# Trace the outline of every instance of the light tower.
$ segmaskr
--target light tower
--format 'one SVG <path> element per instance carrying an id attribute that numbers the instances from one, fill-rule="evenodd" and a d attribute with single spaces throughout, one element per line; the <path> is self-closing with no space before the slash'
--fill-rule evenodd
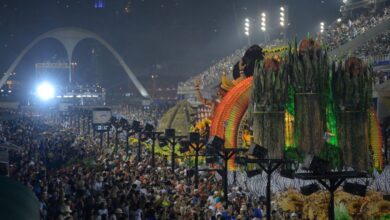
<path id="1" fill-rule="evenodd" d="M 263 12 L 261 14 L 261 30 L 264 34 L 265 42 L 267 42 L 267 37 L 266 32 L 267 28 L 266 30 L 267 23 L 266 14 L 267 13 Z"/>
<path id="2" fill-rule="evenodd" d="M 280 8 L 280 13 L 279 13 L 280 15 L 279 20 L 282 31 L 281 33 L 283 36 L 284 41 L 286 41 L 286 30 L 288 25 L 287 16 L 287 7 L 282 5 Z"/>
<path id="3" fill-rule="evenodd" d="M 245 18 L 244 28 L 245 32 L 244 32 L 248 40 L 248 45 L 250 45 L 250 20 L 249 18 Z"/>
<path id="4" fill-rule="evenodd" d="M 325 24 L 324 22 L 320 22 L 320 33 L 322 34 L 324 32 L 325 26 L 324 28 Z"/>

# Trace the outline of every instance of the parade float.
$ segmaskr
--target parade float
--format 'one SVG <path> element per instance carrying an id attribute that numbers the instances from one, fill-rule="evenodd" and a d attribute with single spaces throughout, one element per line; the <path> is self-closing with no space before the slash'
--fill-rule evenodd
<path id="1" fill-rule="evenodd" d="M 385 170 L 382 152 L 382 137 L 380 124 L 372 103 L 372 76 L 371 67 L 358 58 L 352 57 L 341 60 L 331 60 L 319 41 L 309 38 L 293 45 L 263 50 L 264 58 L 256 60 L 251 74 L 241 74 L 236 78 L 223 73 L 214 100 L 205 100 L 202 96 L 202 92 L 197 85 L 198 100 L 203 104 L 198 107 L 197 117 L 192 120 L 194 125 L 189 130 L 196 131 L 223 139 L 225 148 L 235 148 L 248 147 L 252 142 L 268 149 L 269 158 L 286 158 L 301 164 L 306 154 L 314 155 L 330 162 L 333 170 L 353 170 L 369 172 L 372 176 L 368 192 L 365 197 L 354 196 L 339 190 L 335 195 L 336 206 L 340 213 L 344 211 L 352 218 L 371 216 L 378 218 L 390 212 L 390 202 L 384 200 L 381 191 L 389 193 L 389 169 Z M 284 178 L 277 172 L 273 177 L 272 191 L 277 194 L 276 203 L 282 211 L 303 213 L 304 219 L 326 219 L 328 194 L 322 191 L 304 197 L 298 190 L 306 181 Z M 229 162 L 229 183 L 233 183 L 233 172 L 235 183 L 246 188 L 256 195 L 265 195 L 265 176 L 261 175 L 249 178 L 243 169 L 236 164 L 233 157 Z"/>
<path id="2" fill-rule="evenodd" d="M 230 88 L 215 108 L 211 124 L 210 135 L 219 137 L 225 140 L 225 148 L 243 147 L 243 136 L 246 128 L 251 128 L 253 142 L 267 148 L 271 158 L 280 158 L 286 155 L 298 160 L 306 154 L 317 155 L 331 161 L 334 167 L 348 167 L 359 170 L 383 170 L 382 145 L 381 130 L 375 110 L 371 105 L 372 84 L 370 68 L 358 58 L 352 58 L 331 62 L 318 43 L 311 39 L 305 39 L 298 45 L 283 49 L 276 49 L 280 53 L 270 55 L 266 53 L 264 60 L 258 61 L 254 71 L 254 75 L 238 82 L 226 80 L 226 76 L 222 76 L 221 86 Z"/>

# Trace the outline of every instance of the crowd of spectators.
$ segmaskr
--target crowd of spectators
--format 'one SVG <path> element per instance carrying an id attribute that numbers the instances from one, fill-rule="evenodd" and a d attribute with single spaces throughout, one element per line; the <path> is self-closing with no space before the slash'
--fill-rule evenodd
<path id="1" fill-rule="evenodd" d="M 323 41 L 327 44 L 328 48 L 331 50 L 338 47 L 343 44 L 344 44 L 353 39 L 357 36 L 365 32 L 369 29 L 373 27 L 390 18 L 390 7 L 388 6 L 383 8 L 376 11 L 370 11 L 368 10 L 356 17 L 355 19 L 350 17 L 339 20 L 332 25 L 326 29 L 322 36 Z"/>
<path id="2" fill-rule="evenodd" d="M 381 34 L 374 39 L 370 40 L 355 50 L 353 54 L 359 57 L 369 58 L 380 59 L 384 58 L 390 54 L 390 32 L 389 30 L 382 34 Z"/>
<path id="3" fill-rule="evenodd" d="M 65 130 L 58 126 L 48 126 L 39 119 L 23 118 L 1 123 L 1 137 L 3 141 L 8 141 L 22 146 L 21 151 L 10 151 L 10 176 L 22 183 L 32 190 L 40 201 L 40 211 L 42 219 L 143 219 L 261 219 L 264 208 L 260 201 L 253 200 L 247 192 L 237 187 L 231 187 L 229 195 L 230 204 L 226 210 L 222 204 L 221 182 L 212 173 L 204 173 L 201 177 L 198 189 L 195 189 L 191 179 L 185 177 L 185 167 L 181 166 L 172 172 L 166 159 L 156 156 L 156 167 L 151 167 L 148 152 L 143 151 L 143 160 L 138 161 L 133 154 L 127 157 L 124 151 L 111 152 L 98 146 L 98 140 L 91 136 L 76 136 L 72 129 Z M 84 163 L 93 157 L 93 163 Z"/>

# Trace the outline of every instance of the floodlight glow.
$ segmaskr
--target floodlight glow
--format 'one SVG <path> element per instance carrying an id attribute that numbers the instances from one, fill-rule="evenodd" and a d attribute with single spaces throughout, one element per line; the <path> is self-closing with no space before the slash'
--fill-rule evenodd
<path id="1" fill-rule="evenodd" d="M 261 30 L 265 32 L 266 30 L 266 28 L 265 27 L 261 27 Z"/>
<path id="2" fill-rule="evenodd" d="M 283 26 L 284 26 L 284 22 L 280 22 L 280 25 Z"/>
<path id="3" fill-rule="evenodd" d="M 338 23 L 342 21 L 341 17 L 340 19 L 339 17 L 337 20 Z"/>
<path id="4" fill-rule="evenodd" d="M 280 10 L 283 11 L 284 11 L 284 7 L 280 7 Z"/>
<path id="5" fill-rule="evenodd" d="M 321 22 L 320 25 L 323 26 L 324 26 L 324 22 Z"/>
<path id="6" fill-rule="evenodd" d="M 51 99 L 55 97 L 55 91 L 54 86 L 47 82 L 44 82 L 38 86 L 37 89 L 36 94 L 41 100 L 46 101 Z"/>
<path id="7" fill-rule="evenodd" d="M 245 27 L 245 30 L 248 31 L 249 31 L 249 27 Z"/>
<path id="8" fill-rule="evenodd" d="M 245 33 L 246 36 L 249 36 L 249 32 L 247 30 Z"/>
<path id="9" fill-rule="evenodd" d="M 283 16 L 284 16 L 284 12 L 280 12 L 280 15 Z"/>
<path id="10" fill-rule="evenodd" d="M 343 0 L 343 2 L 345 5 L 348 1 L 349 0 Z"/>
<path id="11" fill-rule="evenodd" d="M 245 26 L 248 27 L 251 25 L 249 23 L 245 23 Z"/>
<path id="12" fill-rule="evenodd" d="M 249 22 L 249 18 L 245 18 L 245 21 L 248 22 Z"/>
<path id="13" fill-rule="evenodd" d="M 260 15 L 263 17 L 267 16 L 266 15 L 264 12 Z"/>

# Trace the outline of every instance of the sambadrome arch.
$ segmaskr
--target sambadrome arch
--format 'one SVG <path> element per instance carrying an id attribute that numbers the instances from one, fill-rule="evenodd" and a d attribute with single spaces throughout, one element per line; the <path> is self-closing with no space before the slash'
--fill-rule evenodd
<path id="1" fill-rule="evenodd" d="M 60 28 L 49 31 L 41 35 L 34 39 L 31 43 L 27 45 L 14 61 L 11 65 L 6 71 L 2 77 L 0 83 L 0 87 L 2 87 L 20 62 L 26 54 L 28 52 L 38 43 L 43 40 L 48 39 L 54 39 L 58 41 L 62 44 L 66 51 L 68 59 L 69 65 L 71 64 L 74 50 L 79 43 L 85 39 L 94 39 L 100 43 L 110 51 L 115 58 L 120 64 L 123 68 L 126 73 L 142 96 L 146 98 L 150 98 L 149 94 L 143 86 L 139 81 L 120 55 L 118 53 L 110 44 L 98 35 L 90 31 L 84 29 L 72 27 L 65 28 Z M 71 68 L 69 68 L 69 77 L 71 82 Z"/>

